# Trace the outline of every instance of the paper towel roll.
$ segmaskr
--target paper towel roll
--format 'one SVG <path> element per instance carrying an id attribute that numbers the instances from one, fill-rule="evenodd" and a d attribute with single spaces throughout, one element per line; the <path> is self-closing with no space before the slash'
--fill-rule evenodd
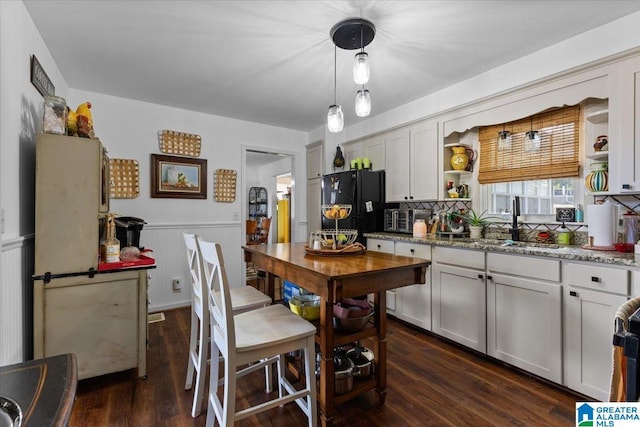
<path id="1" fill-rule="evenodd" d="M 593 246 L 602 247 L 613 247 L 617 240 L 618 210 L 618 205 L 610 203 L 596 205 L 590 205 L 587 207 L 588 223 L 588 234 L 590 238 L 593 237 Z"/>

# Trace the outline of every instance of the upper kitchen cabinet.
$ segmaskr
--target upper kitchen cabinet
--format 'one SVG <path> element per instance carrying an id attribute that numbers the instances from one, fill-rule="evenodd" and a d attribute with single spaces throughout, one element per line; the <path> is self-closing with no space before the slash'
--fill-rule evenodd
<path id="1" fill-rule="evenodd" d="M 610 160 L 611 165 L 610 180 L 611 184 L 610 191 L 619 194 L 640 192 L 640 119 L 638 115 L 640 108 L 640 60 L 636 59 L 621 67 L 615 79 L 610 100 L 611 117 L 610 124 L 610 130 L 615 149 L 611 149 Z"/>
<path id="2" fill-rule="evenodd" d="M 344 145 L 343 153 L 345 158 L 345 166 L 348 170 L 351 160 L 359 158 L 370 158 L 371 170 L 381 170 L 385 169 L 385 140 L 383 135 L 377 135 L 365 139 L 352 142 Z"/>
<path id="3" fill-rule="evenodd" d="M 323 173 L 323 147 L 322 140 L 314 143 L 307 145 L 306 149 L 307 159 L 307 179 L 311 179 L 321 177 Z"/>
<path id="4" fill-rule="evenodd" d="M 429 200 L 434 200 L 438 198 L 438 144 L 437 121 L 419 123 L 393 131 L 385 134 L 384 141 L 386 180 L 386 202 L 399 202 Z"/>

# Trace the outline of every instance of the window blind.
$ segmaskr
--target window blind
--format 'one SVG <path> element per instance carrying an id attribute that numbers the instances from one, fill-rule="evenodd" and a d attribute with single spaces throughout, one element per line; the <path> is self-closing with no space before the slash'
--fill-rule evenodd
<path id="1" fill-rule="evenodd" d="M 579 176 L 580 106 L 572 106 L 552 110 L 519 120 L 503 124 L 482 127 L 479 129 L 480 163 L 478 180 L 482 184 Z M 540 134 L 540 146 L 538 150 L 527 152 L 525 148 L 526 133 L 532 129 Z M 500 150 L 498 146 L 498 132 L 505 130 L 511 132 L 512 141 L 511 147 Z"/>

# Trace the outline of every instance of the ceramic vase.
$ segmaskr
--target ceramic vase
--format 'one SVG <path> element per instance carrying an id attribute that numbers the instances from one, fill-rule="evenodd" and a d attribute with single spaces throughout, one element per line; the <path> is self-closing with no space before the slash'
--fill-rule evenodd
<path id="1" fill-rule="evenodd" d="M 585 179 L 585 183 L 586 189 L 590 192 L 601 192 L 608 191 L 608 173 L 606 164 L 599 164 L 591 166 L 595 168 L 589 172 Z"/>
<path id="2" fill-rule="evenodd" d="M 462 146 L 458 146 L 456 147 L 451 147 L 453 154 L 451 158 L 451 165 L 454 170 L 464 170 L 467 168 L 469 161 L 469 157 L 467 154 L 467 148 Z"/>

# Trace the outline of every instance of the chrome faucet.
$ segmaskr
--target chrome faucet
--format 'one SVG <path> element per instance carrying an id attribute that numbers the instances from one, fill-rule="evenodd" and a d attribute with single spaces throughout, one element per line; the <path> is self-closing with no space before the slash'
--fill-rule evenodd
<path id="1" fill-rule="evenodd" d="M 512 227 L 510 232 L 511 234 L 511 239 L 514 241 L 519 241 L 518 217 L 520 214 L 520 196 L 515 196 L 513 201 L 512 218 Z"/>

